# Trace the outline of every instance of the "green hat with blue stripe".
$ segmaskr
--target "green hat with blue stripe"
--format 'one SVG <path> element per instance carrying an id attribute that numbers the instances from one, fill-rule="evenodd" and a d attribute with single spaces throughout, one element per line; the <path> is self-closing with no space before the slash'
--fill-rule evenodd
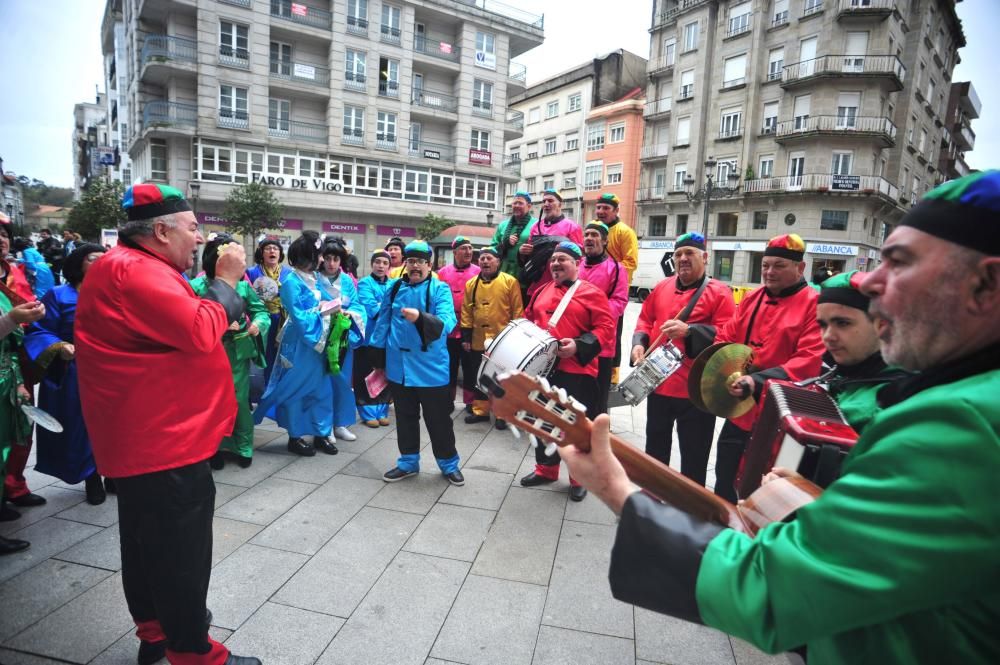
<path id="1" fill-rule="evenodd" d="M 993 256 L 1000 256 L 1000 170 L 989 170 L 971 174 L 942 184 L 926 193 L 920 202 L 901 220 L 900 225 L 912 227 L 950 242 Z"/>

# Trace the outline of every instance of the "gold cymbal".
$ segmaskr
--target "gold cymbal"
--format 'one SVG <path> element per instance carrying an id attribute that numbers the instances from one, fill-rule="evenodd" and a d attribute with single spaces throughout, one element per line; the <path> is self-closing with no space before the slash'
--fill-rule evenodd
<path id="1" fill-rule="evenodd" d="M 729 394 L 728 387 L 736 378 L 747 373 L 753 352 L 749 346 L 732 343 L 718 343 L 707 348 L 696 359 L 689 374 L 688 385 L 689 396 L 695 406 L 702 410 L 724 418 L 733 418 L 741 416 L 753 408 L 755 404 L 753 397 L 739 398 Z"/>

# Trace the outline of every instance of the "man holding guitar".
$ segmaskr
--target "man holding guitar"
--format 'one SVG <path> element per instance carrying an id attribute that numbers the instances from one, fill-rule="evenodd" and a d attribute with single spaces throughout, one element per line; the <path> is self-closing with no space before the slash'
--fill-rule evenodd
<path id="1" fill-rule="evenodd" d="M 949 182 L 930 191 L 884 242 L 881 265 L 860 286 L 869 296 L 885 361 L 921 373 L 885 387 L 878 396 L 882 406 L 847 458 L 841 475 L 814 501 L 798 509 L 795 521 L 767 524 L 755 537 L 682 509 L 684 495 L 666 505 L 634 490 L 621 463 L 611 454 L 607 417 L 595 421 L 589 444 L 567 445 L 562 452 L 575 478 L 598 494 L 621 518 L 611 562 L 610 581 L 615 598 L 734 634 L 771 653 L 807 644 L 810 665 L 908 663 L 1000 663 L 1000 582 L 996 558 L 1000 547 L 1000 512 L 996 508 L 996 478 L 1000 463 L 1000 310 L 1000 171 L 987 171 Z M 619 453 L 631 469 L 638 451 Z"/>

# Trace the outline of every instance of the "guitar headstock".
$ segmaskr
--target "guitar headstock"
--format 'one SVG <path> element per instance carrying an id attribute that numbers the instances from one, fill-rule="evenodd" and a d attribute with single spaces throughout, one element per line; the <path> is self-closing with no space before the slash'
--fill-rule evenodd
<path id="1" fill-rule="evenodd" d="M 520 371 L 513 371 L 499 375 L 490 388 L 493 403 L 492 408 L 497 417 L 506 420 L 516 434 L 518 430 L 525 432 L 532 438 L 548 443 L 547 452 L 551 453 L 556 447 L 574 444 L 583 449 L 589 448 L 591 423 L 586 416 L 586 407 L 563 389 L 552 385 L 544 377 L 532 377 Z"/>

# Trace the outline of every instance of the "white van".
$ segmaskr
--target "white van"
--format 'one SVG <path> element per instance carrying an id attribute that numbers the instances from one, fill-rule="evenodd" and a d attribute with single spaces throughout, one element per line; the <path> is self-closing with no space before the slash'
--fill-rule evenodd
<path id="1" fill-rule="evenodd" d="M 643 302 L 655 286 L 664 278 L 673 275 L 674 269 L 672 258 L 675 242 L 671 240 L 640 240 L 639 245 L 638 267 L 633 275 L 629 296 L 637 298 L 639 302 Z"/>

